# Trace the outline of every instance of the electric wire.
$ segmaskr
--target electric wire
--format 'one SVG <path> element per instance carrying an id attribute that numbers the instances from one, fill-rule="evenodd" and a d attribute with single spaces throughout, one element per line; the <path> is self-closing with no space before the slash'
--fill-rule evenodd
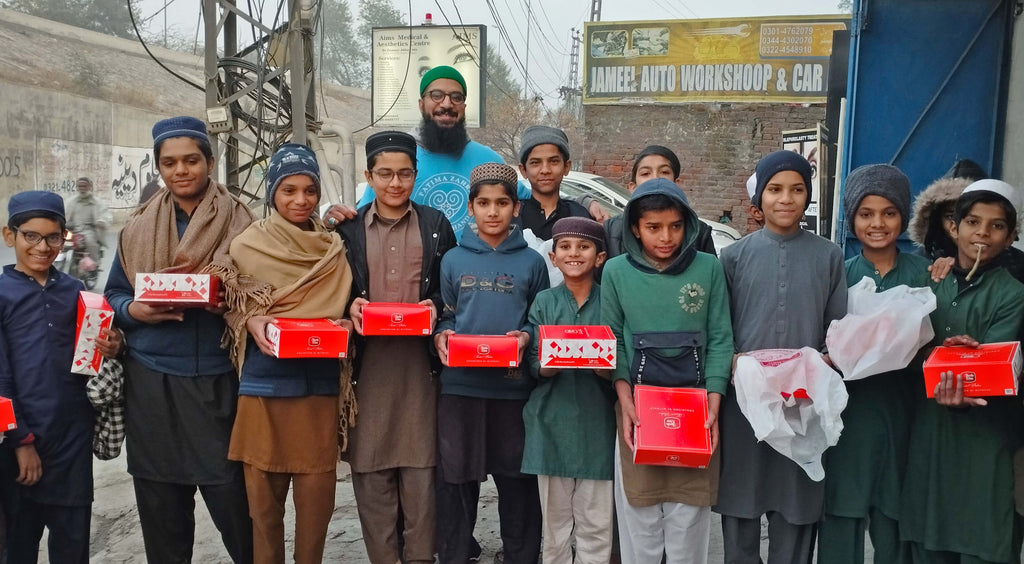
<path id="1" fill-rule="evenodd" d="M 205 92 L 205 88 L 198 84 L 174 71 L 168 67 L 153 54 L 143 38 L 139 29 L 132 10 L 131 0 L 126 0 L 126 2 L 132 26 L 139 41 L 142 46 L 151 59 L 155 62 L 162 68 L 175 77 L 201 91 Z"/>
<path id="2" fill-rule="evenodd" d="M 473 44 L 467 41 L 455 34 L 458 39 L 469 49 L 473 51 L 476 55 L 473 61 L 483 73 L 486 80 L 495 88 L 511 101 L 517 101 L 519 97 L 513 95 L 502 88 L 492 79 L 490 74 L 486 67 L 481 64 L 482 57 Z M 447 26 L 452 29 L 455 27 L 450 20 L 438 0 L 434 1 L 446 22 Z M 465 26 L 457 6 L 453 0 L 453 5 L 460 23 L 463 27 Z"/>
<path id="3" fill-rule="evenodd" d="M 408 27 L 409 37 L 409 48 L 407 54 L 406 66 L 401 85 L 396 93 L 395 97 L 388 109 L 377 118 L 364 127 L 354 130 L 352 134 L 358 133 L 367 129 L 373 126 L 382 119 L 388 115 L 400 99 L 406 85 L 411 61 L 413 46 L 412 35 L 413 29 L 412 0 L 408 0 L 408 13 L 409 23 Z"/>

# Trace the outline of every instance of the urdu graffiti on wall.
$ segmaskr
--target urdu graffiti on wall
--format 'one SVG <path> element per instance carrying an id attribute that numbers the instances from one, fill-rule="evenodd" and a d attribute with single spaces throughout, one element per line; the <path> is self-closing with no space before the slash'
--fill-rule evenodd
<path id="1" fill-rule="evenodd" d="M 137 204 L 142 188 L 158 175 L 150 147 L 126 147 L 40 137 L 37 141 L 38 166 L 37 171 L 37 184 L 40 189 L 56 192 L 66 197 L 74 195 L 77 178 L 88 177 L 93 180 L 95 194 L 112 209 L 132 207 Z"/>
<path id="2" fill-rule="evenodd" d="M 114 200 L 124 205 L 130 205 L 139 200 L 139 195 L 143 187 L 156 177 L 157 173 L 150 150 L 146 149 L 115 147 L 115 162 L 112 167 L 113 171 L 113 179 L 111 183 L 111 189 Z"/>

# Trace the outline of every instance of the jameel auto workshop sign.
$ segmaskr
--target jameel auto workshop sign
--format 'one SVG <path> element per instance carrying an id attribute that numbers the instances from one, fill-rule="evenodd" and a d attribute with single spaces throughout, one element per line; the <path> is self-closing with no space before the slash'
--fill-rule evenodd
<path id="1" fill-rule="evenodd" d="M 850 18 L 841 16 L 798 16 L 748 19 L 720 19 L 630 22 L 591 22 L 585 24 L 583 101 L 588 104 L 615 103 L 635 101 L 681 102 L 824 102 L 833 31 L 847 29 Z"/>

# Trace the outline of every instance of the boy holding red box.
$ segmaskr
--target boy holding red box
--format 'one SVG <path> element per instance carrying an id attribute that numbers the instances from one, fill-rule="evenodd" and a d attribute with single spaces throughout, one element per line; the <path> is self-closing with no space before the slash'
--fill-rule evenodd
<path id="1" fill-rule="evenodd" d="M 64 243 L 65 228 L 64 203 L 58 194 L 31 190 L 13 195 L 8 204 L 9 221 L 2 231 L 7 246 L 15 248 L 16 264 L 4 266 L 0 281 L 0 394 L 12 401 L 18 427 L 8 433 L 0 452 L 0 490 L 4 498 L 0 504 L 7 514 L 7 556 L 9 562 L 36 562 L 44 528 L 49 529 L 49 557 L 51 562 L 88 562 L 92 495 L 92 453 L 94 412 L 86 394 L 87 377 L 70 373 L 76 340 L 76 320 L 81 282 L 51 267 Z M 97 348 L 107 357 L 116 356 L 121 347 L 120 334 L 114 331 L 97 339 Z"/>
<path id="2" fill-rule="evenodd" d="M 469 559 L 481 481 L 492 475 L 498 490 L 500 525 L 506 563 L 536 563 L 540 550 L 541 518 L 536 479 L 521 472 L 524 439 L 523 408 L 534 385 L 534 379 L 519 369 L 448 367 L 448 337 L 453 334 L 470 335 L 507 335 L 517 338 L 520 358 L 530 339 L 527 312 L 536 295 L 550 285 L 544 258 L 528 247 L 520 229 L 511 224 L 519 211 L 516 170 L 501 163 L 487 163 L 472 169 L 468 209 L 478 228 L 465 227 L 460 244 L 441 259 L 441 291 L 445 306 L 434 334 L 435 347 L 446 368 L 442 371 L 438 421 L 438 554 L 441 564 L 464 563 Z"/>
<path id="3" fill-rule="evenodd" d="M 619 344 L 613 379 L 617 395 L 620 427 L 616 444 L 614 493 L 622 564 L 658 562 L 707 562 L 710 535 L 711 509 L 718 495 L 718 408 L 728 387 L 733 340 L 725 275 L 716 257 L 696 250 L 701 223 L 675 182 L 657 177 L 638 186 L 625 209 L 622 236 L 623 253 L 605 264 L 601 288 L 601 320 L 611 328 Z M 660 421 L 639 418 L 634 405 L 633 387 L 638 384 L 672 388 L 694 388 L 707 390 L 708 416 L 703 425 L 711 434 L 712 459 L 706 469 L 633 464 L 634 426 L 659 425 Z"/>
<path id="4" fill-rule="evenodd" d="M 1022 543 L 1022 522 L 1014 506 L 1014 452 L 1024 444 L 1024 410 L 1018 397 L 964 398 L 961 378 L 950 372 L 943 374 L 932 401 L 920 390 L 915 421 L 912 428 L 906 475 L 900 506 L 900 537 L 909 544 L 914 563 L 979 562 L 1018 562 Z M 981 180 L 966 187 L 954 206 L 956 262 L 950 275 L 934 286 L 938 308 L 930 316 L 936 337 L 932 344 L 971 346 L 988 343 L 1019 340 L 1024 313 L 1024 288 L 995 259 L 1015 241 L 1020 194 L 1004 181 Z"/>
<path id="5" fill-rule="evenodd" d="M 539 339 L 533 339 L 528 354 L 531 373 L 539 379 L 523 411 L 526 433 L 522 472 L 537 475 L 543 519 L 543 563 L 573 563 L 573 544 L 578 562 L 608 562 L 612 542 L 613 448 L 615 434 L 614 399 L 605 374 L 597 374 L 595 370 L 547 368 L 540 367 Z M 604 262 L 604 228 L 589 218 L 572 217 L 558 220 L 552 227 L 553 250 L 549 253 L 552 262 L 563 274 L 565 284 L 540 292 L 531 306 L 529 320 L 532 326 L 551 325 L 599 325 L 601 311 L 600 286 L 594 282 L 594 271 Z"/>
<path id="6" fill-rule="evenodd" d="M 357 334 L 354 378 L 359 381 L 355 391 L 359 411 L 356 425 L 350 429 L 350 447 L 345 455 L 352 468 L 352 482 L 368 557 L 374 563 L 433 561 L 436 507 L 434 490 L 437 432 L 437 359 L 429 353 L 430 340 L 423 337 L 399 336 L 363 336 L 363 309 L 370 301 L 412 303 L 429 306 L 434 320 L 441 307 L 440 282 L 441 259 L 457 242 L 446 216 L 438 210 L 411 202 L 410 197 L 416 177 L 416 142 L 410 134 L 386 130 L 372 135 L 366 139 L 367 168 L 364 175 L 376 198 L 359 209 L 355 220 L 343 222 L 337 229 L 346 244 L 346 252 L 353 274 L 353 299 L 349 312 Z M 401 517 L 404 529 L 404 554 L 400 554 L 396 528 Z"/>

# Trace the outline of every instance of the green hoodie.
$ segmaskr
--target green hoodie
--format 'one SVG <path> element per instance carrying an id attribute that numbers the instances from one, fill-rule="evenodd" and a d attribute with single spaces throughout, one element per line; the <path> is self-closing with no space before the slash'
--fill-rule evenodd
<path id="1" fill-rule="evenodd" d="M 634 356 L 633 335 L 637 333 L 660 332 L 699 332 L 702 336 L 703 345 L 699 348 L 702 385 L 710 392 L 726 395 L 734 349 L 727 285 L 722 266 L 714 256 L 695 250 L 694 245 L 699 233 L 699 219 L 683 200 L 682 191 L 673 183 L 659 178 L 644 183 L 635 191 L 625 209 L 622 238 L 624 254 L 610 260 L 605 266 L 601 284 L 602 322 L 610 326 L 618 341 L 617 364 L 612 380 L 628 380 L 635 383 L 631 368 Z M 682 248 L 673 263 L 660 272 L 650 266 L 643 257 L 641 244 L 628 225 L 629 210 L 638 199 L 653 194 L 664 194 L 680 202 L 685 211 L 685 232 Z"/>

